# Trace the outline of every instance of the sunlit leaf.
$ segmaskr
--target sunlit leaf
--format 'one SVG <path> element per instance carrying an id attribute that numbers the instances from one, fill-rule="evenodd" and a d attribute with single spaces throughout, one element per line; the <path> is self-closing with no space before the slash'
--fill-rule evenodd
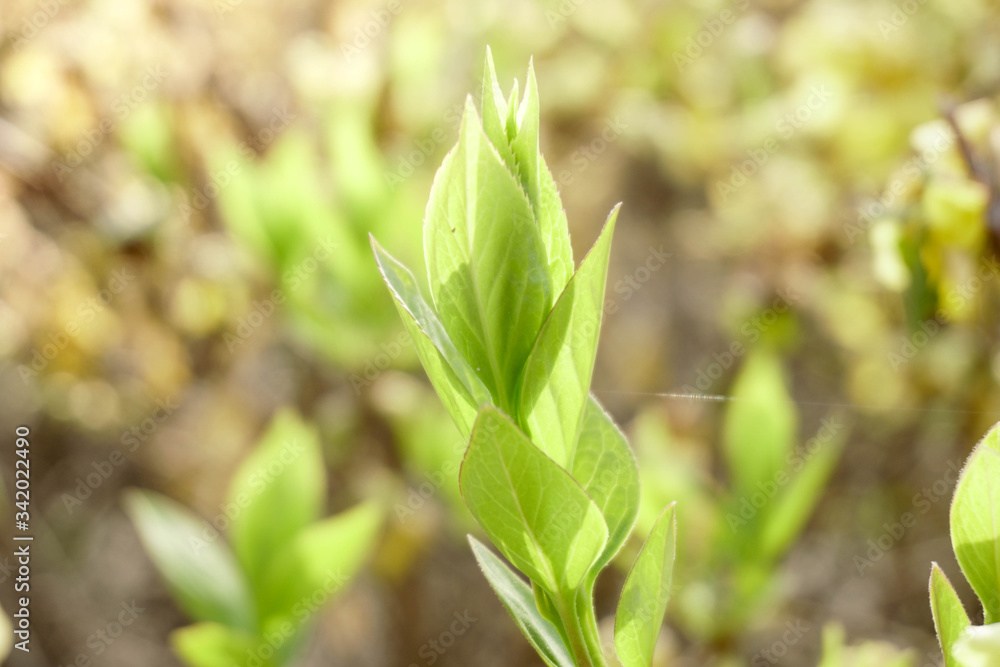
<path id="1" fill-rule="evenodd" d="M 531 588 L 515 573 L 486 547 L 470 535 L 470 541 L 475 557 L 488 581 L 519 628 L 531 644 L 550 667 L 574 667 L 574 662 L 556 627 L 542 616 L 536 606 Z"/>
<path id="2" fill-rule="evenodd" d="M 477 114 L 469 99 L 463 119 L 458 145 L 449 153 L 435 179 L 425 217 L 424 245 L 434 306 L 452 341 L 505 409 L 511 409 L 516 392 L 516 384 L 534 339 L 552 303 L 551 282 L 547 274 L 545 249 L 526 196 L 485 135 Z"/>
<path id="3" fill-rule="evenodd" d="M 615 617 L 614 642 L 618 657 L 624 667 L 651 667 L 653 654 L 671 592 L 676 545 L 676 519 L 674 513 L 674 505 L 670 505 L 663 511 L 642 548 L 625 582 Z"/>
<path id="4" fill-rule="evenodd" d="M 608 542 L 601 556 L 595 565 L 595 569 L 607 564 L 618 552 L 632 531 L 639 509 L 639 472 L 634 456 L 624 435 L 596 400 L 591 395 L 586 404 L 580 436 L 573 461 L 572 475 L 579 482 L 601 511 L 609 530 Z"/>
<path id="5" fill-rule="evenodd" d="M 530 442 L 506 415 L 491 406 L 481 408 L 461 471 L 460 482 L 463 496 L 470 510 L 504 556 L 516 567 L 553 594 L 575 591 L 607 544 L 608 532 L 600 510 L 572 477 Z"/>
<path id="6" fill-rule="evenodd" d="M 1000 622 L 1000 426 L 994 426 L 974 449 L 958 482 L 951 507 L 950 519 L 953 548 L 963 572 L 983 604 L 986 623 Z"/>
<path id="7" fill-rule="evenodd" d="M 372 238 L 372 246 L 382 275 L 394 298 L 397 308 L 410 336 L 414 341 L 423 366 L 442 401 L 464 437 L 468 437 L 480 405 L 493 401 L 489 391 L 452 342 L 436 314 L 423 298 L 413 276 L 408 269 L 394 259 Z"/>
<path id="8" fill-rule="evenodd" d="M 953 656 L 953 648 L 956 642 L 963 632 L 970 624 L 968 616 L 957 594 L 946 576 L 935 562 L 932 566 L 929 587 L 932 613 L 936 630 L 943 653 L 946 667 L 963 667 Z"/>
<path id="9" fill-rule="evenodd" d="M 611 213 L 599 238 L 563 291 L 545 322 L 528 358 L 521 385 L 520 412 L 534 443 L 563 467 L 571 467 L 591 381 L 600 330 L 610 248 L 618 210 L 617 206 Z"/>

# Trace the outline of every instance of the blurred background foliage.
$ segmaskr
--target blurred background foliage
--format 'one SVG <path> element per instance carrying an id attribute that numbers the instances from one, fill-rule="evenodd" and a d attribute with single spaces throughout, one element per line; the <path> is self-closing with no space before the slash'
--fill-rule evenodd
<path id="1" fill-rule="evenodd" d="M 649 507 L 678 499 L 681 552 L 675 598 L 658 656 L 662 665 L 925 665 L 936 655 L 925 583 L 930 560 L 956 573 L 947 536 L 947 509 L 955 474 L 976 439 L 1000 416 L 997 291 L 1000 12 L 987 0 L 677 0 L 297 1 L 231 0 L 4 0 L 0 22 L 0 433 L 26 422 L 32 429 L 36 649 L 17 664 L 178 665 L 166 637 L 192 620 L 171 598 L 123 511 L 123 489 L 134 486 L 165 494 L 211 523 L 223 513 L 227 484 L 280 408 L 295 408 L 317 433 L 329 479 L 323 505 L 333 514 L 372 498 L 386 506 L 385 526 L 369 565 L 322 615 L 300 665 L 527 665 L 535 659 L 482 580 L 461 537 L 472 526 L 456 492 L 462 443 L 420 371 L 369 253 L 369 232 L 410 266 L 421 266 L 421 219 L 434 171 L 455 139 L 463 98 L 477 88 L 488 43 L 505 86 L 533 55 L 542 99 L 542 148 L 562 192 L 577 256 L 583 256 L 612 204 L 623 200 L 594 389 L 633 439 Z M 730 530 L 726 514 L 803 450 L 831 418 L 841 425 L 805 494 L 811 512 L 774 523 L 778 495 L 742 530 Z M 113 642 L 98 634 L 133 600 L 146 611 Z M 598 607 L 608 613 L 621 578 L 600 581 Z M 661 392 L 734 395 L 732 403 L 654 396 Z M 477 619 L 440 651 L 452 623 L 463 612 Z M 12 609 L 9 561 L 2 561 L 0 605 Z"/>

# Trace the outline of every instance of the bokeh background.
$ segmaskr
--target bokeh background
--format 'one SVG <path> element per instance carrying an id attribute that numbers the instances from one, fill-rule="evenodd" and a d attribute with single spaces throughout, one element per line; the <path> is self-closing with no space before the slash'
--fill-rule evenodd
<path id="1" fill-rule="evenodd" d="M 370 256 L 368 233 L 422 276 L 421 219 L 435 169 L 456 138 L 463 99 L 478 96 L 487 44 L 505 88 L 534 60 L 542 102 L 542 149 L 559 184 L 578 258 L 586 251 L 614 203 L 624 202 L 615 241 L 594 390 L 633 440 L 650 507 L 678 499 L 682 561 L 658 656 L 661 665 L 938 665 L 926 585 L 931 560 L 940 562 L 972 606 L 951 551 L 946 517 L 956 468 L 1000 413 L 997 171 L 1000 8 L 988 0 L 484 0 L 291 0 L 2 0 L 0 15 L 0 422 L 4 486 L 0 604 L 13 609 L 11 545 L 14 428 L 25 423 L 32 430 L 33 651 L 8 658 L 15 665 L 180 665 L 167 637 L 189 621 L 165 588 L 120 501 L 129 487 L 157 490 L 209 520 L 219 515 L 228 481 L 278 410 L 291 407 L 319 430 L 329 482 L 328 513 L 377 497 L 387 509 L 379 544 L 360 575 L 325 611 L 297 665 L 541 665 L 482 579 L 463 537 L 475 526 L 460 504 L 455 481 L 463 446 L 422 373 Z M 724 493 L 728 476 L 719 453 L 728 401 L 656 396 L 661 393 L 729 395 L 740 370 L 760 354 L 778 361 L 787 395 L 766 396 L 794 414 L 796 442 L 807 443 L 831 417 L 841 423 L 842 451 L 815 511 L 792 546 L 766 571 L 767 591 L 732 622 L 723 620 L 730 553 L 712 553 L 708 497 Z M 442 653 L 426 651 L 458 613 L 478 619 Z M 111 643 L 93 637 L 132 602 L 145 610 Z M 598 587 L 598 610 L 610 614 L 624 570 L 617 568 Z M 893 526 L 909 511 L 917 519 L 898 536 Z M 644 507 L 638 539 L 652 520 Z"/>

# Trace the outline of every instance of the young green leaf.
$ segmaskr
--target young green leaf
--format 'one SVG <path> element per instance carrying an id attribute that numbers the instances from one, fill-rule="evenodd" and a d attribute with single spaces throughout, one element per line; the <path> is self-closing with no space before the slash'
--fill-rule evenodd
<path id="1" fill-rule="evenodd" d="M 518 133 L 517 115 L 519 107 L 518 100 L 518 82 L 516 78 L 513 83 L 512 89 L 506 104 L 507 108 L 507 115 L 505 123 L 505 129 L 508 141 L 512 143 Z M 515 174 L 517 173 L 517 167 L 510 171 Z"/>
<path id="2" fill-rule="evenodd" d="M 601 234 L 575 274 L 569 281 L 543 325 L 525 366 L 520 395 L 520 413 L 534 443 L 564 468 L 571 467 L 584 409 L 587 402 L 599 337 L 611 241 L 619 208 L 615 206 Z"/>
<path id="3" fill-rule="evenodd" d="M 529 642 L 550 667 L 575 667 L 574 662 L 559 632 L 554 625 L 543 617 L 536 606 L 531 588 L 515 573 L 486 547 L 473 537 L 468 536 L 475 557 L 488 581 L 517 625 Z"/>
<path id="4" fill-rule="evenodd" d="M 995 667 L 1000 664 L 1000 622 L 988 625 L 967 627 L 955 643 L 954 654 L 958 664 L 962 667 Z"/>
<path id="5" fill-rule="evenodd" d="M 937 564 L 933 562 L 929 586 L 932 613 L 937 634 L 942 650 L 946 667 L 963 667 L 953 656 L 953 648 L 956 641 L 962 633 L 970 624 L 968 616 L 958 596 L 947 577 Z"/>
<path id="6" fill-rule="evenodd" d="M 507 103 L 504 98 L 498 82 L 491 50 L 487 46 L 485 69 L 483 78 L 481 104 L 482 108 L 482 120 L 485 133 L 511 173 L 516 173 L 517 166 L 506 132 Z"/>
<path id="7" fill-rule="evenodd" d="M 131 490 L 126 492 L 124 499 L 125 508 L 133 522 L 146 549 L 182 609 L 195 620 L 213 622 L 250 632 L 256 628 L 255 606 L 235 559 L 220 535 L 206 531 L 208 524 L 168 498 L 149 491 Z"/>
<path id="8" fill-rule="evenodd" d="M 498 83 L 491 53 L 488 48 L 483 84 L 482 105 L 483 124 L 486 134 L 501 156 L 511 173 L 519 175 L 519 181 L 529 200 L 544 243 L 548 260 L 548 273 L 552 282 L 553 293 L 560 293 L 575 270 L 567 222 L 555 181 L 539 150 L 538 136 L 540 105 L 533 65 L 529 65 L 525 98 L 517 112 L 514 140 L 509 139 L 505 125 L 509 112 Z M 525 163 L 535 176 L 526 176 Z"/>
<path id="9" fill-rule="evenodd" d="M 607 544 L 608 531 L 599 509 L 575 480 L 534 445 L 507 416 L 492 406 L 483 406 L 478 416 L 460 474 L 460 486 L 467 506 L 494 543 L 511 563 L 552 594 L 575 591 Z"/>
<path id="10" fill-rule="evenodd" d="M 676 521 L 673 503 L 661 513 L 641 550 L 625 582 L 615 617 L 614 641 L 618 658 L 624 667 L 651 667 L 653 654 L 671 591 L 676 545 Z"/>
<path id="11" fill-rule="evenodd" d="M 737 377 L 732 390 L 733 401 L 725 413 L 723 428 L 723 444 L 728 469 L 736 484 L 738 494 L 745 495 L 757 490 L 756 486 L 773 480 L 774 476 L 785 469 L 786 457 L 794 445 L 797 428 L 797 413 L 786 387 L 778 357 L 769 351 L 760 350 L 751 354 Z"/>
<path id="12" fill-rule="evenodd" d="M 552 296 L 541 235 L 523 191 L 486 136 L 470 99 L 463 118 L 458 145 L 446 158 L 433 185 L 425 219 L 424 244 L 434 305 L 452 341 L 497 397 L 502 408 L 510 409 L 516 390 L 516 384 L 535 337 L 551 304 Z"/>
<path id="13" fill-rule="evenodd" d="M 609 538 L 605 548 L 594 567 L 594 575 L 616 555 L 632 531 L 639 509 L 639 471 L 634 457 L 625 437 L 611 418 L 591 394 L 588 399 L 571 472 L 572 476 L 579 482 L 601 511 L 609 530 Z"/>
<path id="14" fill-rule="evenodd" d="M 516 112 L 516 133 L 511 142 L 511 146 L 517 166 L 516 174 L 532 206 L 533 213 L 536 219 L 540 219 L 540 206 L 541 202 L 539 172 L 539 131 L 540 109 L 538 92 L 533 63 L 529 60 L 524 96 Z"/>
<path id="15" fill-rule="evenodd" d="M 238 469 L 230 483 L 228 498 L 229 506 L 238 508 L 231 522 L 230 537 L 235 551 L 254 589 L 258 590 L 275 555 L 301 531 L 318 518 L 325 495 L 325 481 L 324 464 L 316 431 L 291 411 L 282 411 L 276 415 L 257 446 Z"/>
<path id="16" fill-rule="evenodd" d="M 539 167 L 540 199 L 538 225 L 541 231 L 548 261 L 548 272 L 554 293 L 561 293 L 574 271 L 574 262 L 568 227 L 568 222 L 555 180 L 545 161 L 543 156 L 539 153 Z"/>
<path id="17" fill-rule="evenodd" d="M 1000 426 L 995 426 L 974 449 L 958 482 L 951 507 L 950 518 L 953 548 L 963 572 L 983 604 L 986 624 L 1000 622 Z"/>
<path id="18" fill-rule="evenodd" d="M 248 655 L 256 655 L 260 667 L 271 667 L 276 664 L 273 655 L 273 650 L 267 651 L 269 658 L 258 655 L 260 647 L 269 646 L 264 639 L 215 623 L 201 623 L 182 628 L 172 633 L 170 639 L 171 644 L 177 654 L 191 667 L 229 667 L 246 664 Z"/>
<path id="19" fill-rule="evenodd" d="M 451 341 L 436 314 L 422 296 L 411 272 L 387 253 L 372 236 L 371 243 L 380 271 L 391 292 L 401 317 L 416 347 L 418 355 L 436 391 L 464 437 L 468 437 L 480 405 L 493 401 L 489 391 Z"/>
<path id="20" fill-rule="evenodd" d="M 374 545 L 383 517 L 383 511 L 377 503 L 369 502 L 357 506 L 340 514 L 310 526 L 299 534 L 274 558 L 261 588 L 260 601 L 261 615 L 265 618 L 264 628 L 294 616 L 297 608 L 315 607 L 332 597 L 350 581 L 365 562 Z"/>
<path id="21" fill-rule="evenodd" d="M 844 628 L 836 623 L 828 623 L 823 629 L 822 643 L 823 645 L 821 659 L 817 667 L 918 667 L 915 651 L 901 650 L 889 642 L 879 641 L 866 641 L 850 646 L 846 645 Z"/>

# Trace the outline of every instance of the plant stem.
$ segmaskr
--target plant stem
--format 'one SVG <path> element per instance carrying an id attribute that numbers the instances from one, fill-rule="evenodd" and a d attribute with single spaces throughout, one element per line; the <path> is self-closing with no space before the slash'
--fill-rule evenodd
<path id="1" fill-rule="evenodd" d="M 588 648 L 596 667 L 608 667 L 601 644 L 593 599 L 593 591 L 594 581 L 584 583 L 578 594 L 577 606 L 581 620 L 581 625 Z"/>
<path id="2" fill-rule="evenodd" d="M 570 601 L 561 595 L 557 595 L 555 599 L 555 606 L 568 636 L 569 646 L 578 667 L 607 667 L 598 642 L 595 653 L 587 631 L 587 626 L 593 622 L 593 633 L 596 639 L 596 625 L 592 605 L 589 605 L 589 613 L 585 612 L 581 614 L 575 601 L 581 596 L 573 595 Z"/>

